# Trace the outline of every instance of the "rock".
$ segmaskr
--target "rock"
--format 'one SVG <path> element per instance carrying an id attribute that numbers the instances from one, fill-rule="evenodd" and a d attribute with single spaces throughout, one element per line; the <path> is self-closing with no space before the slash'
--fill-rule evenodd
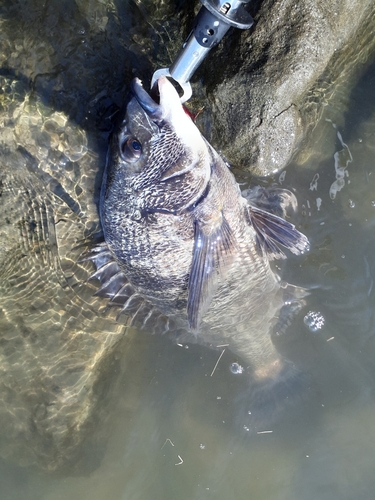
<path id="1" fill-rule="evenodd" d="M 91 263 L 79 263 L 79 257 L 99 227 L 94 195 L 98 156 L 87 152 L 87 139 L 85 131 L 69 121 L 63 113 L 42 109 L 40 100 L 33 100 L 22 85 L 0 76 L 0 86 L 8 90 L 1 100 L 3 126 L 0 131 L 0 403 L 0 456 L 25 465 L 33 465 L 50 471 L 77 467 L 88 441 L 93 459 L 91 466 L 96 467 L 101 455 L 94 450 L 104 439 L 99 422 L 104 421 L 111 387 L 115 384 L 117 359 L 121 355 L 125 360 L 131 338 L 130 330 L 114 321 L 102 302 L 93 296 L 97 287 L 86 280 L 92 271 Z"/>
<path id="2" fill-rule="evenodd" d="M 220 146 L 225 155 L 232 164 L 259 175 L 265 175 L 284 168 L 310 129 L 315 124 L 324 103 L 331 95 L 334 88 L 340 87 L 342 97 L 344 85 L 347 95 L 360 74 L 358 62 L 366 63 L 374 50 L 375 0 L 339 0 L 328 2 L 324 0 L 263 0 L 255 16 L 256 24 L 254 29 L 246 32 L 236 32 L 224 39 L 218 51 L 207 59 L 199 71 L 207 88 L 207 94 L 212 110 L 213 128 L 205 130 L 210 142 Z"/>

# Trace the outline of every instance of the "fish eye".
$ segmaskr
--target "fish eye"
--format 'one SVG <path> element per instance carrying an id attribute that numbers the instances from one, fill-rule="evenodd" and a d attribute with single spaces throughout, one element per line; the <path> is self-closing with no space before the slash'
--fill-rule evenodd
<path id="1" fill-rule="evenodd" d="M 128 162 L 134 162 L 138 160 L 141 156 L 142 152 L 142 146 L 140 142 L 136 139 L 134 137 L 130 137 L 120 144 L 120 152 L 122 159 Z"/>

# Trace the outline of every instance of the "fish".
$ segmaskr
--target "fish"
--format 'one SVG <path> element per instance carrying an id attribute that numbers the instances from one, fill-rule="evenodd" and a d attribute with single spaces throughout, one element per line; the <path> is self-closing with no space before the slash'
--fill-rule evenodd
<path id="1" fill-rule="evenodd" d="M 111 306 L 116 305 L 130 320 L 130 324 L 152 331 L 158 328 L 176 341 L 198 343 L 215 348 L 225 345 L 244 364 L 255 380 L 273 379 L 283 372 L 288 364 L 276 349 L 270 333 L 287 302 L 299 303 L 293 285 L 283 285 L 270 263 L 273 259 L 285 259 L 286 251 L 299 256 L 309 249 L 309 239 L 281 215 L 288 196 L 281 190 L 276 194 L 279 204 L 263 189 L 257 189 L 245 199 L 226 160 L 209 144 L 182 105 L 177 91 L 167 77 L 160 77 L 157 83 L 159 97 L 152 98 L 137 78 L 132 81 L 132 96 L 110 144 L 100 198 L 100 216 L 105 242 L 94 248 L 90 256 L 96 267 L 93 277 L 100 281 L 101 287 L 97 293 L 108 298 Z"/>

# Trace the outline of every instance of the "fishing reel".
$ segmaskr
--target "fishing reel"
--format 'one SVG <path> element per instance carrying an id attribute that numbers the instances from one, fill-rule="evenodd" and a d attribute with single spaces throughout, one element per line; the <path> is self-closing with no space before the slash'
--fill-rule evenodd
<path id="1" fill-rule="evenodd" d="M 176 59 L 170 67 L 157 70 L 152 77 L 151 88 L 153 88 L 160 77 L 165 76 L 169 77 L 176 81 L 182 89 L 183 93 L 181 97 L 181 103 L 185 102 L 192 96 L 192 89 L 189 81 L 193 74 L 211 49 L 219 43 L 231 26 L 241 29 L 247 29 L 251 27 L 254 21 L 249 13 L 245 9 L 243 4 L 251 0 L 201 0 L 202 6 L 194 22 L 193 28 L 187 39 L 184 43 Z"/>

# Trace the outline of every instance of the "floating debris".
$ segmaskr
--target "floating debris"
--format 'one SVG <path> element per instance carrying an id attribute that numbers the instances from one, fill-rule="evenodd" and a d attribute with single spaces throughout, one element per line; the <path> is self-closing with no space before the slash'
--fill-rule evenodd
<path id="1" fill-rule="evenodd" d="M 311 180 L 309 190 L 314 191 L 314 190 L 317 191 L 319 177 L 320 177 L 318 173 L 316 173 L 313 177 L 312 182 Z"/>
<path id="2" fill-rule="evenodd" d="M 163 449 L 167 442 L 169 442 L 173 447 L 175 446 L 173 442 L 172 443 L 171 439 L 167 438 L 163 445 L 161 449 Z"/>
<path id="3" fill-rule="evenodd" d="M 220 355 L 210 375 L 212 377 L 217 367 L 219 362 L 223 355 L 225 351 L 225 350 L 224 348 Z"/>

